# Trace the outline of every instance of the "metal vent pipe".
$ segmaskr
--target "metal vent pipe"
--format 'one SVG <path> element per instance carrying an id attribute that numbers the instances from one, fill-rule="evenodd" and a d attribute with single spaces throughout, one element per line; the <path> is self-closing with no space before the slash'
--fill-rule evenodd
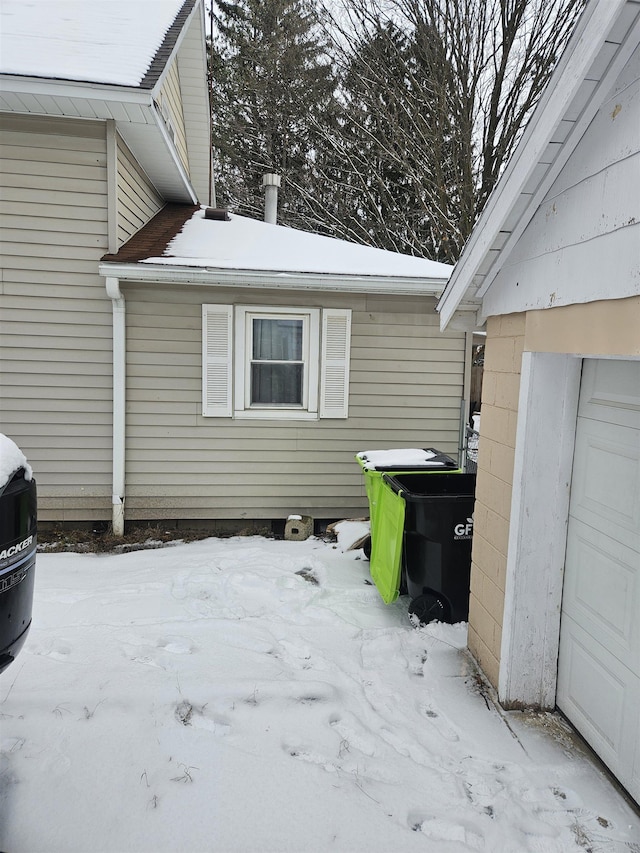
<path id="1" fill-rule="evenodd" d="M 265 193 L 264 221 L 273 224 L 277 223 L 278 190 L 281 185 L 281 176 L 273 173 L 268 173 L 263 176 L 262 183 Z"/>

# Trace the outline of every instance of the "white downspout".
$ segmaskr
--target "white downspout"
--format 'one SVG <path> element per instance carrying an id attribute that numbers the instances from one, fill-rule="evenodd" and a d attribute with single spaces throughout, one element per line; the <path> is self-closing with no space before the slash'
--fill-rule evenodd
<path id="1" fill-rule="evenodd" d="M 112 480 L 112 525 L 114 537 L 124 536 L 125 520 L 125 418 L 126 396 L 126 341 L 125 300 L 119 285 L 119 279 L 112 277 L 106 277 L 106 293 L 112 299 L 113 321 L 113 417 Z"/>
<path id="2" fill-rule="evenodd" d="M 466 430 L 468 425 L 471 387 L 471 376 L 473 352 L 473 332 L 465 332 L 465 350 L 464 361 L 463 390 L 460 413 L 459 452 L 460 467 L 466 470 L 467 461 L 466 456 L 467 437 Z"/>

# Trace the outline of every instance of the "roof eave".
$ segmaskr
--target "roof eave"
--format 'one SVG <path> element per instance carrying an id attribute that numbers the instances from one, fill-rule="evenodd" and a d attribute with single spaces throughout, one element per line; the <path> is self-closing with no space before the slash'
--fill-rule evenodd
<path id="1" fill-rule="evenodd" d="M 135 154 L 154 186 L 160 189 L 167 200 L 186 203 L 196 203 L 198 198 L 173 142 L 155 105 L 152 90 L 137 87 L 10 75 L 2 74 L 0 78 L 0 95 L 7 94 L 35 96 L 44 105 L 49 98 L 57 104 L 57 111 L 48 111 L 45 105 L 39 112 L 19 108 L 12 110 L 15 114 L 91 120 L 103 120 L 108 116 L 114 120 L 119 133 Z M 160 141 L 155 147 L 139 142 L 137 138 L 141 133 L 147 140 L 150 133 Z M 64 109 L 65 99 L 70 109 Z"/>
<path id="2" fill-rule="evenodd" d="M 544 180 L 531 192 L 526 213 L 520 219 L 517 230 L 504 240 L 503 229 L 505 221 L 521 197 L 553 135 L 567 113 L 582 83 L 628 0 L 612 0 L 607 3 L 593 3 L 588 5 L 519 143 L 489 199 L 464 248 L 437 306 L 441 330 L 446 328 L 463 299 L 468 299 L 467 294 L 480 268 L 493 250 L 495 256 L 488 269 L 483 269 L 483 282 L 473 299 L 481 312 L 482 297 L 489 287 L 530 218 L 547 184 L 557 173 L 579 141 L 579 130 L 589 117 L 585 114 L 581 123 L 576 122 L 552 168 L 548 169 Z M 620 51 L 617 60 L 599 82 L 596 91 L 603 92 L 625 57 L 625 52 Z M 495 245 L 503 245 L 496 252 Z"/>
<path id="3" fill-rule="evenodd" d="M 202 0 L 194 0 L 193 6 L 188 12 L 185 19 L 181 24 L 180 29 L 170 52 L 164 62 L 163 67 L 151 89 L 155 98 L 160 90 L 161 90 L 169 72 L 172 62 L 176 59 L 186 35 L 189 25 L 197 13 L 203 21 L 203 13 Z"/>
<path id="4" fill-rule="evenodd" d="M 448 279 L 442 278 L 423 278 L 395 276 L 347 275 L 322 273 L 232 269 L 144 263 L 130 264 L 103 262 L 98 266 L 100 275 L 117 279 L 122 282 L 142 284 L 150 283 L 212 287 L 317 291 L 369 294 L 436 297 L 440 295 Z"/>
<path id="5" fill-rule="evenodd" d="M 75 99 L 84 99 L 104 101 L 117 101 L 125 103 L 149 103 L 151 89 L 144 89 L 137 85 L 133 86 L 113 83 L 106 83 L 5 73 L 0 75 L 0 90 L 9 93 L 52 96 L 63 96 Z"/>

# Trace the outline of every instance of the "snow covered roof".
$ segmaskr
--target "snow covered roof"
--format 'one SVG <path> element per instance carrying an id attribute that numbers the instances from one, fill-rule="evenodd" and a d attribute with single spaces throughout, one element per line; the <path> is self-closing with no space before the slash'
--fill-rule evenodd
<path id="1" fill-rule="evenodd" d="M 328 278 L 352 279 L 352 287 L 338 288 L 365 290 L 373 279 L 396 282 L 412 280 L 411 292 L 440 294 L 451 270 L 451 265 L 362 245 L 231 214 L 225 219 L 205 218 L 205 208 L 187 206 L 169 205 L 117 252 L 103 257 L 102 274 L 139 280 L 192 280 L 199 274 L 202 284 L 208 275 L 219 281 L 225 272 L 234 275 L 236 285 L 241 274 L 259 275 L 280 287 L 299 282 L 307 276 Z"/>
<path id="2" fill-rule="evenodd" d="M 0 7 L 0 73 L 131 86 L 140 86 L 167 34 L 183 6 L 192 7 L 192 0 L 144 0 L 2 0 Z"/>
<path id="3" fill-rule="evenodd" d="M 210 121 L 206 77 L 206 56 L 203 0 L 0 0 L 0 111 L 20 115 L 65 117 L 114 122 L 118 132 L 159 193 L 166 200 L 190 204 L 209 197 Z M 159 108 L 167 76 L 179 62 L 179 124 L 184 124 L 184 133 L 189 141 L 187 162 L 175 143 L 169 107 Z"/>

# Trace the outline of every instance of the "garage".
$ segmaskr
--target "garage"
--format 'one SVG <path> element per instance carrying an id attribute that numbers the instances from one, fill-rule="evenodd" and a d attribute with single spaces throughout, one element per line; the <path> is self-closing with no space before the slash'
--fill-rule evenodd
<path id="1" fill-rule="evenodd" d="M 640 361 L 608 359 L 584 359 L 579 403 L 571 490 L 560 633 L 557 704 L 633 797 L 640 802 L 640 369 Z"/>

